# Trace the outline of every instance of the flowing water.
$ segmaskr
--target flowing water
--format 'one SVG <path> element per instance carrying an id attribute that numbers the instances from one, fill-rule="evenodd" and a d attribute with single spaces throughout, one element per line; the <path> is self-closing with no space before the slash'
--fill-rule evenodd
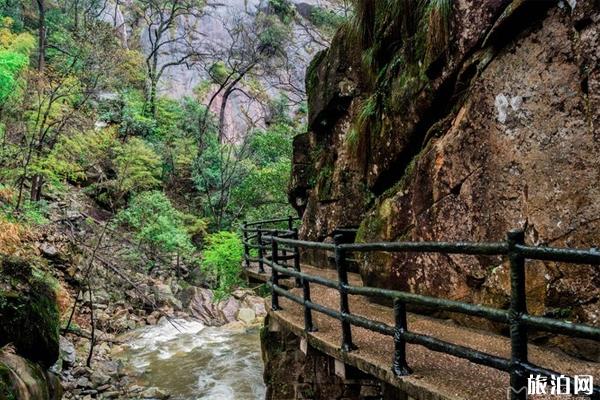
<path id="1" fill-rule="evenodd" d="M 131 368 L 145 386 L 155 386 L 172 394 L 171 399 L 252 400 L 265 399 L 265 388 L 262 377 L 263 366 L 260 351 L 260 342 L 258 330 L 232 330 L 225 328 L 205 327 L 199 322 L 176 320 L 174 324 L 162 320 L 158 325 L 139 330 L 127 344 L 125 356 L 129 361 Z"/>

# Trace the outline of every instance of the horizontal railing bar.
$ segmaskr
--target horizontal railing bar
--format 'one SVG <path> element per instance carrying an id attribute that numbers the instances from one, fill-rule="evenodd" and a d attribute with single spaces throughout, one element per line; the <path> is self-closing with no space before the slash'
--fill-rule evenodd
<path id="1" fill-rule="evenodd" d="M 569 263 L 590 264 L 600 265 L 600 251 L 597 249 L 591 249 L 587 250 L 579 249 L 555 248 L 549 247 L 538 247 L 523 245 L 516 245 L 516 250 L 526 258 L 531 259 L 549 261 L 560 261 Z"/>
<path id="2" fill-rule="evenodd" d="M 268 229 L 247 229 L 243 230 L 244 232 L 258 234 L 258 231 L 259 232 L 266 235 L 270 234 L 271 235 L 281 235 L 292 236 L 294 233 L 294 231 L 287 229 L 270 229 L 266 228 Z"/>
<path id="3" fill-rule="evenodd" d="M 347 285 L 346 289 L 349 294 L 373 297 L 378 296 L 393 299 L 397 298 L 407 303 L 452 312 L 456 312 L 467 315 L 484 318 L 488 320 L 503 323 L 509 323 L 509 311 L 467 303 L 404 292 L 370 287 L 362 287 Z M 522 318 L 528 326 L 545 331 L 570 335 L 595 340 L 600 340 L 600 329 L 592 326 L 561 321 L 543 317 L 534 316 L 525 314 Z M 276 271 L 334 289 L 340 288 L 338 281 L 315 276 L 278 266 Z M 269 266 L 273 267 L 271 262 L 265 262 Z"/>
<path id="4" fill-rule="evenodd" d="M 379 242 L 375 243 L 367 243 L 341 244 L 340 247 L 346 251 L 363 252 L 379 251 L 390 252 L 428 252 L 450 254 L 479 255 L 504 255 L 508 253 L 508 245 L 504 242 L 476 243 L 470 242 L 456 242 L 452 243 L 446 242 Z"/>
<path id="5" fill-rule="evenodd" d="M 290 220 L 290 217 L 281 217 L 283 218 L 270 219 L 268 220 L 256 221 L 245 224 L 246 227 L 272 223 L 286 222 Z M 291 220 L 294 221 L 300 220 L 300 218 L 298 217 L 291 217 Z"/>
<path id="6" fill-rule="evenodd" d="M 278 264 L 274 264 L 271 262 L 266 262 L 264 263 L 279 272 L 288 274 L 293 277 L 303 279 L 307 281 L 319 284 L 330 288 L 337 289 L 339 288 L 339 283 L 337 280 L 333 280 L 314 275 L 310 275 L 302 272 L 285 268 Z"/>
<path id="7" fill-rule="evenodd" d="M 335 229 L 333 232 L 333 234 L 340 233 L 342 234 L 347 233 L 357 233 L 359 229 L 355 228 L 338 228 L 340 229 Z"/>
<path id="8" fill-rule="evenodd" d="M 475 363 L 491 367 L 508 372 L 510 368 L 510 360 L 495 356 L 469 348 L 441 340 L 425 335 L 412 332 L 402 332 L 401 336 L 409 343 L 420 345 L 434 351 L 447 354 L 468 360 Z M 301 297 L 293 295 L 288 291 L 276 285 L 269 285 L 279 294 L 301 305 L 304 305 L 316 311 L 323 313 L 339 320 L 343 319 L 348 321 L 353 325 L 384 334 L 390 336 L 394 336 L 395 329 L 389 325 L 352 314 L 342 314 L 327 307 L 303 300 Z"/>
<path id="9" fill-rule="evenodd" d="M 256 249 L 263 248 L 265 247 L 251 242 L 247 242 L 245 241 L 242 243 L 250 248 Z"/>
<path id="10" fill-rule="evenodd" d="M 377 321 L 370 320 L 364 317 L 352 314 L 350 314 L 342 317 L 349 321 L 354 325 L 370 330 L 375 331 L 384 335 L 390 336 L 394 336 L 395 330 L 394 328 L 384 323 Z"/>
<path id="11" fill-rule="evenodd" d="M 588 325 L 569 322 L 569 321 L 558 320 L 550 318 L 530 315 L 525 313 L 521 318 L 525 323 L 529 327 L 549 332 L 560 334 L 564 334 L 577 337 L 595 340 L 600 340 L 600 328 Z"/>
<path id="12" fill-rule="evenodd" d="M 508 323 L 508 311 L 466 303 L 398 291 L 368 287 L 346 286 L 349 294 L 369 296 L 379 296 L 393 299 L 397 298 L 407 303 L 452 312 L 456 312 L 472 316 L 484 318 L 494 322 Z M 600 328 L 593 327 L 588 325 L 578 324 L 529 315 L 523 315 L 522 318 L 528 326 L 550 332 L 566 334 L 596 340 L 600 340 Z M 339 289 L 338 281 L 291 270 L 279 266 L 275 268 L 280 272 L 334 289 Z M 272 263 L 266 264 L 272 267 Z"/>
<path id="13" fill-rule="evenodd" d="M 345 287 L 349 294 L 369 296 L 371 297 L 376 296 L 387 297 L 392 299 L 397 298 L 407 303 L 429 307 L 449 311 L 459 312 L 465 314 L 485 318 L 492 321 L 504 323 L 508 323 L 508 311 L 449 300 L 398 291 L 368 287 L 361 287 L 349 285 Z M 288 271 L 278 266 L 278 268 L 275 268 L 278 272 L 287 273 L 292 276 L 335 289 L 339 289 L 339 282 L 336 280 L 332 280 L 296 271 Z M 273 267 L 272 263 L 268 262 L 266 264 Z"/>
<path id="14" fill-rule="evenodd" d="M 487 366 L 507 372 L 510 370 L 510 360 L 495 356 L 469 348 L 451 343 L 428 336 L 411 332 L 405 332 L 401 334 L 405 340 L 409 343 L 421 345 L 431 350 L 451 355 L 457 357 L 465 359 L 478 364 Z"/>
<path id="15" fill-rule="evenodd" d="M 318 304 L 311 301 L 304 301 L 301 297 L 293 295 L 293 294 L 279 286 L 275 285 L 268 281 L 268 286 L 270 286 L 274 291 L 283 296 L 301 305 L 305 305 L 310 308 L 314 310 L 322 313 L 336 319 L 341 320 L 342 316 L 339 312 Z"/>
<path id="16" fill-rule="evenodd" d="M 321 249 L 328 250 L 335 250 L 335 245 L 331 243 L 317 242 L 306 241 L 293 239 L 280 238 L 272 236 L 266 236 L 265 238 L 269 240 L 274 240 L 278 243 L 283 244 L 305 248 Z"/>
<path id="17" fill-rule="evenodd" d="M 434 308 L 440 310 L 455 312 L 487 319 L 495 322 L 508 323 L 508 313 L 507 311 L 484 306 L 427 296 L 406 292 L 369 287 L 350 286 L 346 287 L 349 294 L 369 296 L 370 297 L 384 297 L 392 299 L 399 299 L 406 303 Z"/>

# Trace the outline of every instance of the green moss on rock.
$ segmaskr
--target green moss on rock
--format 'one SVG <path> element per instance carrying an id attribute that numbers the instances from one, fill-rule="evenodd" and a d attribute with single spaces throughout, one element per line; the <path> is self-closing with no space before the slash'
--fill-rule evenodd
<path id="1" fill-rule="evenodd" d="M 55 363 L 59 354 L 59 314 L 53 282 L 34 270 L 26 260 L 12 257 L 0 258 L 0 347 L 11 343 L 20 355 L 32 361 L 41 363 L 44 367 L 49 367 Z"/>
<path id="2" fill-rule="evenodd" d="M 17 398 L 15 391 L 13 387 L 11 378 L 12 374 L 9 368 L 0 362 L 0 400 L 16 400 Z"/>

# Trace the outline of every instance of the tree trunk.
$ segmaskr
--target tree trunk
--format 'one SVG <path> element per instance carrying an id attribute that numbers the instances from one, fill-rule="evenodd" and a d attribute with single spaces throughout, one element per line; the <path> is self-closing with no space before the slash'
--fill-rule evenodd
<path id="1" fill-rule="evenodd" d="M 219 119 L 218 132 L 218 137 L 219 143 L 223 143 L 225 138 L 225 118 L 227 103 L 230 96 L 234 88 L 230 87 L 225 90 L 221 104 L 220 109 Z"/>
<path id="2" fill-rule="evenodd" d="M 44 182 L 42 176 L 38 174 L 37 174 L 32 177 L 31 186 L 31 191 L 30 200 L 36 202 L 40 200 L 41 199 L 42 187 Z"/>
<path id="3" fill-rule="evenodd" d="M 150 112 L 150 116 L 155 119 L 156 119 L 156 115 L 157 111 L 156 106 L 156 98 L 157 86 L 157 82 L 156 78 L 152 77 L 151 80 L 150 87 L 149 100 Z"/>
<path id="4" fill-rule="evenodd" d="M 149 106 L 150 116 L 156 120 L 156 107 L 157 87 L 159 78 L 158 71 L 158 52 L 155 48 L 152 58 L 152 63 L 150 66 L 149 75 L 150 85 L 149 92 L 147 97 L 147 101 Z M 158 37 L 157 42 L 158 44 Z"/>
<path id="5" fill-rule="evenodd" d="M 44 71 L 45 67 L 46 54 L 46 35 L 45 12 L 46 14 L 45 0 L 37 0 L 38 8 L 38 70 L 40 73 Z"/>

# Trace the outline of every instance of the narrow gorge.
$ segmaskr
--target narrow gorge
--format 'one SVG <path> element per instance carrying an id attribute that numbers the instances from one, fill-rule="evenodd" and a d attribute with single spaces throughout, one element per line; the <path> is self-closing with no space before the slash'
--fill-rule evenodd
<path id="1" fill-rule="evenodd" d="M 0 400 L 115 399 L 365 400 L 600 399 L 600 0 L 173 0 L 0 0 Z"/>

